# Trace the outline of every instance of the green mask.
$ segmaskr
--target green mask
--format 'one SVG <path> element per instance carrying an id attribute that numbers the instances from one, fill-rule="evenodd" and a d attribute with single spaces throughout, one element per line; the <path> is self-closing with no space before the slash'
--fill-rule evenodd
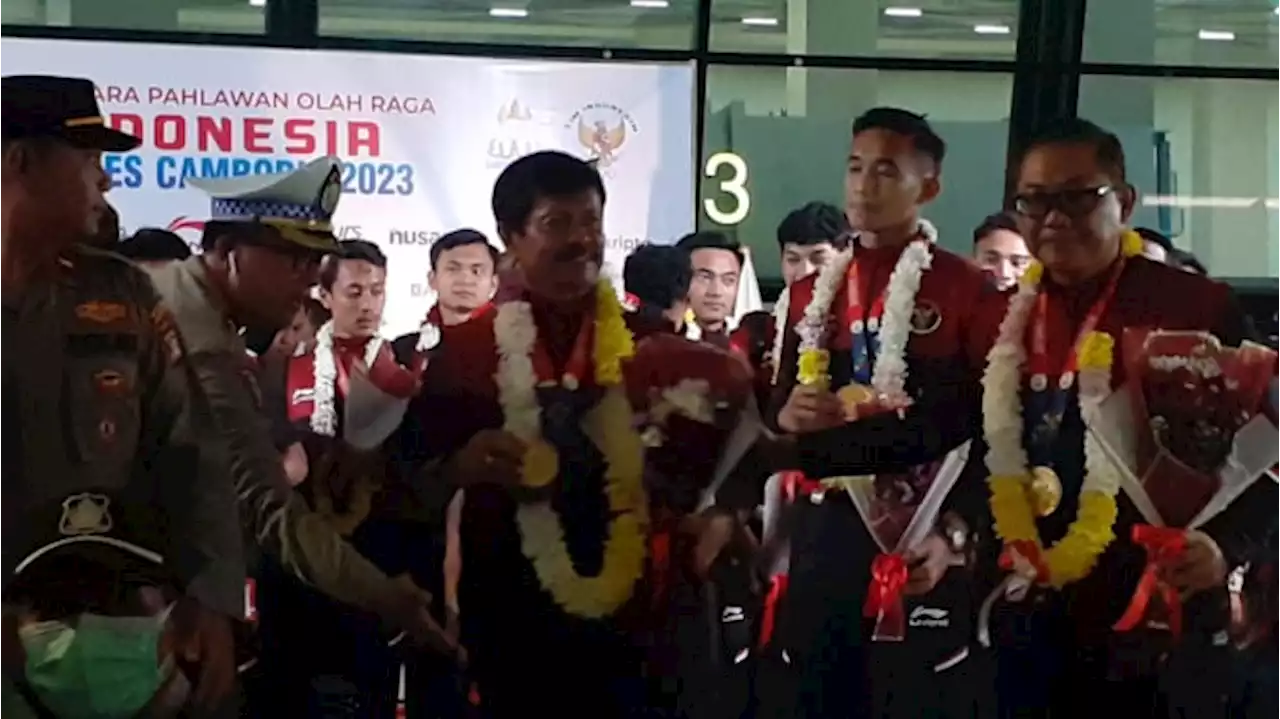
<path id="1" fill-rule="evenodd" d="M 159 662 L 158 643 L 169 613 L 168 609 L 158 615 L 143 617 L 110 617 L 83 613 L 75 626 L 59 621 L 41 622 L 21 628 L 20 635 L 26 654 L 25 677 L 32 690 L 46 708 L 62 719 L 127 719 L 136 715 L 148 704 L 173 669 L 171 658 Z"/>

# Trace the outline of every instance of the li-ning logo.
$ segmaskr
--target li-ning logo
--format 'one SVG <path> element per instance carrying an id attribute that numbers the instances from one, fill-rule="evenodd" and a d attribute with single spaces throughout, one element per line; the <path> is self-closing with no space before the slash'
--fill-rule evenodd
<path id="1" fill-rule="evenodd" d="M 944 628 L 949 626 L 949 612 L 945 609 L 917 606 L 912 611 L 909 618 L 909 626 L 914 627 L 939 628 Z"/>

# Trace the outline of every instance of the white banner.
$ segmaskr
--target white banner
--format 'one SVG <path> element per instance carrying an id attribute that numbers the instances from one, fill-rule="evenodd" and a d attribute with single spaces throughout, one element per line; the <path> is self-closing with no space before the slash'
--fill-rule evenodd
<path id="1" fill-rule="evenodd" d="M 98 86 L 99 102 L 111 125 L 144 138 L 139 151 L 103 158 L 114 187 L 109 197 L 127 231 L 149 226 L 169 228 L 196 243 L 210 206 L 201 192 L 184 186 L 184 177 L 241 175 L 285 170 L 324 154 L 343 157 L 344 196 L 335 220 L 339 239 L 361 238 L 379 243 L 390 260 L 385 333 L 392 336 L 415 329 L 434 299 L 426 284 L 430 244 L 443 233 L 462 227 L 476 228 L 498 242 L 490 208 L 492 183 L 503 167 L 518 156 L 542 149 L 561 149 L 585 158 L 596 156 L 607 186 L 607 270 L 619 285 L 623 257 L 642 241 L 670 243 L 694 228 L 693 65 L 562 62 L 367 53 L 21 39 L 7 39 L 0 51 L 4 74 L 89 75 Z"/>

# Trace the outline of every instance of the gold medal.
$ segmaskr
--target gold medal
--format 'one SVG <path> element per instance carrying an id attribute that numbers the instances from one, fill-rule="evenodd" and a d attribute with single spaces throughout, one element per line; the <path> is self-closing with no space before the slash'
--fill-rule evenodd
<path id="1" fill-rule="evenodd" d="M 521 484 L 526 487 L 536 489 L 546 487 L 554 481 L 558 473 L 558 454 L 553 446 L 542 440 L 536 440 L 527 446 L 523 460 Z"/>
<path id="2" fill-rule="evenodd" d="M 860 407 L 872 403 L 876 396 L 875 391 L 869 386 L 853 383 L 840 388 L 837 393 L 842 403 L 846 419 L 852 421 L 858 418 Z"/>
<path id="3" fill-rule="evenodd" d="M 1039 516 L 1046 517 L 1054 513 L 1059 506 L 1062 498 L 1063 490 L 1060 480 L 1056 473 L 1052 468 L 1044 466 L 1038 466 L 1032 469 L 1032 479 L 1029 489 L 1034 509 Z"/>

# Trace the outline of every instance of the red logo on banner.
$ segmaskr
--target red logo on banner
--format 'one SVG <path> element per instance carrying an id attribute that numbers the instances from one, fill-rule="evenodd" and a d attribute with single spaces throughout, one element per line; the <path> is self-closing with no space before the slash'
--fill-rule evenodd
<path id="1" fill-rule="evenodd" d="M 179 216 L 171 221 L 166 228 L 169 231 L 177 233 L 186 230 L 190 230 L 198 232 L 203 232 L 205 222 L 202 220 L 198 220 L 184 216 Z"/>

